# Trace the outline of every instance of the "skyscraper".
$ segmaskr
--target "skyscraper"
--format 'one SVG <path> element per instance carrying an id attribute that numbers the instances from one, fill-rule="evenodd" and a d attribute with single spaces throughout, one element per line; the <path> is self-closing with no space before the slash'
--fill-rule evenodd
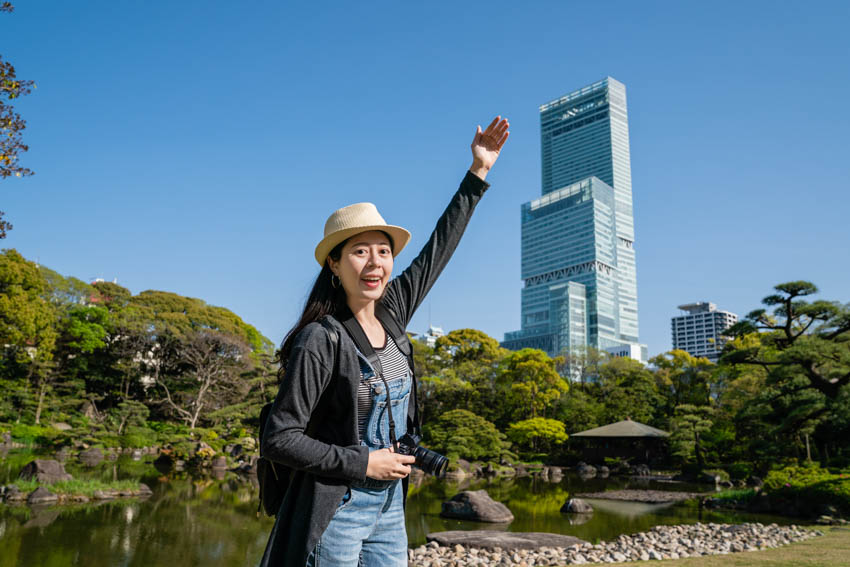
<path id="1" fill-rule="evenodd" d="M 638 344 L 638 319 L 628 126 L 625 86 L 609 77 L 541 106 L 542 197 L 522 205 L 522 279 L 521 330 L 507 333 L 503 345 L 513 349 L 528 347 L 540 348 L 553 355 L 584 345 L 603 349 Z"/>

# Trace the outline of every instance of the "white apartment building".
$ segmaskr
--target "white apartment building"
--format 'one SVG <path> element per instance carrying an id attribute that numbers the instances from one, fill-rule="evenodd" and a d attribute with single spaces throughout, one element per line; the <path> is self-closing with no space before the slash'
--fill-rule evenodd
<path id="1" fill-rule="evenodd" d="M 674 350 L 683 350 L 696 357 L 704 357 L 716 363 L 727 339 L 720 334 L 738 321 L 737 314 L 726 311 L 718 310 L 715 304 L 708 302 L 698 302 L 678 306 L 685 313 L 672 319 L 672 342 Z"/>

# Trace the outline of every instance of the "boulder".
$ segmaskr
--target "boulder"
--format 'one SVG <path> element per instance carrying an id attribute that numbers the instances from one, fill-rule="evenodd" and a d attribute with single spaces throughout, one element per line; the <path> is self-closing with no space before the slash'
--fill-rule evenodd
<path id="1" fill-rule="evenodd" d="M 508 523 L 514 521 L 514 516 L 505 505 L 492 499 L 484 489 L 475 491 L 463 491 L 456 495 L 449 501 L 443 503 L 441 516 L 445 518 L 452 518 L 464 520 L 494 523 Z"/>
<path id="2" fill-rule="evenodd" d="M 27 496 L 27 503 L 31 505 L 44 504 L 58 501 L 58 496 L 47 489 L 46 487 L 40 486 Z"/>
<path id="3" fill-rule="evenodd" d="M 153 494 L 152 489 L 151 491 L 150 487 L 143 483 L 140 483 L 139 486 L 138 492 L 140 496 L 148 496 Z"/>
<path id="4" fill-rule="evenodd" d="M 588 478 L 592 478 L 596 476 L 597 472 L 596 468 L 592 466 L 585 463 L 579 463 L 577 466 L 577 472 L 580 477 L 584 479 Z"/>
<path id="5" fill-rule="evenodd" d="M 213 459 L 212 468 L 219 469 L 227 469 L 227 461 L 225 456 L 220 456 Z"/>
<path id="6" fill-rule="evenodd" d="M 96 447 L 92 447 L 80 452 L 78 455 L 79 460 L 86 466 L 93 467 L 99 464 L 104 458 L 102 451 Z"/>
<path id="7" fill-rule="evenodd" d="M 572 536 L 548 533 L 532 532 L 506 532 L 490 530 L 478 530 L 474 531 L 451 531 L 431 533 L 427 537 L 428 542 L 435 542 L 441 547 L 452 547 L 460 545 L 467 549 L 472 548 L 491 550 L 498 548 L 505 550 L 552 548 L 568 548 L 575 545 L 583 545 L 587 542 Z"/>
<path id="8" fill-rule="evenodd" d="M 74 428 L 70 424 L 63 422 L 56 422 L 50 424 L 52 428 L 62 431 L 68 431 Z"/>
<path id="9" fill-rule="evenodd" d="M 598 468 L 598 475 L 602 478 L 607 478 L 610 474 L 610 469 L 606 466 L 603 465 Z"/>
<path id="10" fill-rule="evenodd" d="M 712 484 L 717 485 L 722 482 L 722 478 L 718 475 L 703 472 L 696 478 L 697 482 L 705 484 Z"/>
<path id="11" fill-rule="evenodd" d="M 13 444 L 12 443 L 12 439 L 11 432 L 9 431 L 4 431 L 2 435 L 2 444 L 9 445 Z"/>
<path id="12" fill-rule="evenodd" d="M 131 459 L 134 461 L 140 461 L 142 458 L 142 451 L 138 449 L 134 449 L 131 454 Z"/>
<path id="13" fill-rule="evenodd" d="M 520 478 L 529 476 L 528 470 L 525 466 L 521 464 L 518 464 L 514 466 L 515 474 L 516 478 Z"/>
<path id="14" fill-rule="evenodd" d="M 71 449 L 67 446 L 63 446 L 55 452 L 55 457 L 57 461 L 63 462 L 67 460 L 71 453 Z"/>
<path id="15" fill-rule="evenodd" d="M 750 486 L 757 488 L 762 488 L 764 484 L 763 480 L 759 477 L 755 476 L 750 476 L 747 480 L 747 485 Z"/>
<path id="16" fill-rule="evenodd" d="M 569 498 L 561 508 L 561 513 L 580 514 L 592 514 L 594 511 L 590 504 L 583 500 L 578 498 Z"/>
<path id="17" fill-rule="evenodd" d="M 26 494 L 21 491 L 15 484 L 4 487 L 3 496 L 6 502 L 17 502 L 22 501 L 26 499 Z"/>
<path id="18" fill-rule="evenodd" d="M 72 480 L 72 476 L 65 471 L 63 464 L 55 460 L 48 460 L 36 459 L 27 464 L 21 471 L 19 475 L 19 479 L 26 480 L 35 479 L 37 482 L 50 484 L 59 481 Z"/>

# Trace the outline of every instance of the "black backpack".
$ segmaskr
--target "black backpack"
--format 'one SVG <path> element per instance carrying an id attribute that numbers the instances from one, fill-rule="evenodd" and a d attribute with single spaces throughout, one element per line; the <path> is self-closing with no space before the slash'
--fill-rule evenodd
<path id="1" fill-rule="evenodd" d="M 291 469 L 284 464 L 266 459 L 262 453 L 262 440 L 269 415 L 274 403 L 266 403 L 261 410 L 259 420 L 260 457 L 257 462 L 257 469 L 260 497 L 257 513 L 258 517 L 262 508 L 268 516 L 276 516 L 280 508 L 289 486 Z M 376 316 L 396 343 L 402 353 L 407 357 L 412 371 L 414 367 L 412 346 L 406 333 L 400 325 L 394 312 L 379 302 L 376 306 Z M 349 333 L 359 349 L 373 362 L 378 358 L 362 330 L 358 333 L 359 325 L 350 313 L 340 314 L 344 318 L 342 322 L 345 327 L 355 331 Z M 334 347 L 338 350 L 339 340 L 337 332 L 325 317 L 319 321 L 327 329 Z M 320 422 L 328 406 L 320 400 L 310 422 Z M 419 433 L 419 414 L 417 404 L 413 404 L 413 426 L 415 432 Z M 412 386 L 414 399 L 419 400 L 416 396 L 416 382 L 414 378 Z M 334 376 L 336 376 L 336 365 L 334 365 Z"/>

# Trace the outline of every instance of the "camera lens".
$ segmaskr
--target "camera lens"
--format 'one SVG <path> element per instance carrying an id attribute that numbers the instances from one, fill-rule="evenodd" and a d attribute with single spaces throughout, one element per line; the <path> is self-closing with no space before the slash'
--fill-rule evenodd
<path id="1" fill-rule="evenodd" d="M 425 472 L 437 477 L 442 477 L 446 472 L 448 465 L 448 459 L 440 454 L 425 448 L 421 446 L 417 446 L 414 450 L 413 455 L 416 459 L 415 464 Z"/>

